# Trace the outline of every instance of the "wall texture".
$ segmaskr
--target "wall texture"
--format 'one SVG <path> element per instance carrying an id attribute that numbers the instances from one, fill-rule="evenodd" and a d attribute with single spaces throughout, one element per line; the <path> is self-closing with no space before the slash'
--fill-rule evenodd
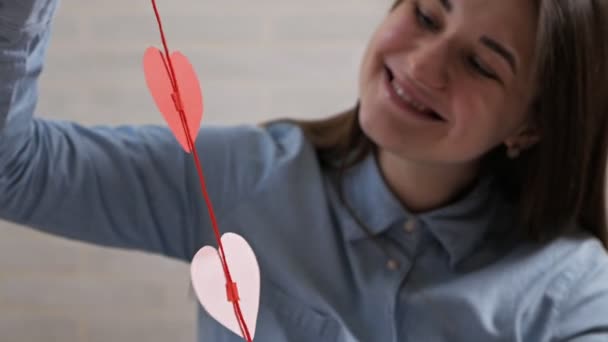
<path id="1" fill-rule="evenodd" d="M 158 0 L 171 48 L 182 51 L 192 60 L 201 78 L 206 104 L 204 123 L 252 123 L 276 117 L 321 117 L 344 109 L 355 102 L 358 65 L 367 40 L 392 0 L 171 0 Z M 195 300 L 189 293 L 188 265 L 141 253 L 104 249 L 38 233 L 0 221 L 0 340 L 4 342 L 81 341 L 99 342 L 164 341 L 194 341 Z M 63 0 L 54 24 L 54 33 L 41 83 L 41 96 L 38 108 L 39 115 L 49 118 L 75 120 L 84 124 L 163 123 L 146 89 L 141 64 L 143 53 L 149 45 L 161 46 L 150 2 L 146 0 Z"/>

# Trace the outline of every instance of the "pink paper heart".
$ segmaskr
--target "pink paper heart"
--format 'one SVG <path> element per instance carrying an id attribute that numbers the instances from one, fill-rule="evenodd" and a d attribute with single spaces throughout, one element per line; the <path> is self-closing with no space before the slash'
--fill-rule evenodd
<path id="1" fill-rule="evenodd" d="M 173 86 L 169 71 L 169 64 L 161 50 L 151 47 L 146 50 L 143 61 L 147 86 L 159 110 L 162 114 L 176 138 L 186 152 L 191 152 L 183 126 L 179 111 L 176 106 L 176 100 L 173 96 Z M 200 84 L 193 67 L 186 57 L 179 52 L 173 52 L 170 57 L 181 99 L 181 102 L 193 144 L 199 130 L 203 112 L 203 105 Z"/>
<path id="2" fill-rule="evenodd" d="M 191 279 L 195 293 L 204 309 L 218 322 L 239 336 L 243 337 L 239 324 L 236 318 L 233 305 L 227 298 L 226 281 L 218 251 L 210 246 L 205 246 L 196 253 L 191 264 Z M 254 338 L 260 298 L 260 271 L 256 257 L 252 249 L 245 239 L 236 233 L 224 233 L 221 238 L 226 259 L 233 282 L 237 283 L 240 308 L 252 339 Z"/>

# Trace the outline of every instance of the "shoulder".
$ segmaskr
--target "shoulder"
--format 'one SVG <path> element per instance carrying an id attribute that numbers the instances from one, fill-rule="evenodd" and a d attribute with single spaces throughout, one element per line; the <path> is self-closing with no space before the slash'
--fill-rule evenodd
<path id="1" fill-rule="evenodd" d="M 276 122 L 266 125 L 260 125 L 246 124 L 230 126 L 206 126 L 201 129 L 199 135 L 197 142 L 198 148 L 203 149 L 207 146 L 211 146 L 215 148 L 222 147 L 224 151 L 234 154 L 247 154 L 247 152 L 260 152 L 271 151 L 278 154 L 304 152 L 312 147 L 308 142 L 304 134 L 298 125 L 287 122 Z"/>
<path id="2" fill-rule="evenodd" d="M 309 170 L 318 169 L 318 163 L 315 150 L 298 125 L 287 122 L 276 122 L 266 125 L 255 125 L 249 124 L 230 126 L 206 126 L 200 130 L 196 145 L 206 172 L 208 169 L 210 173 L 219 172 L 227 179 L 231 180 L 236 188 L 252 190 L 265 185 L 268 181 L 278 175 L 286 175 L 297 176 Z"/>
<path id="3" fill-rule="evenodd" d="M 586 232 L 581 232 L 557 239 L 553 244 L 555 249 L 560 251 L 559 255 L 560 259 L 555 261 L 565 264 L 558 281 L 554 282 L 553 288 L 559 295 L 559 300 L 556 307 L 557 316 L 556 329 L 556 335 L 565 340 L 584 332 L 599 329 L 604 331 L 608 330 L 608 253 L 602 244 L 598 239 Z"/>
<path id="4" fill-rule="evenodd" d="M 558 238 L 553 244 L 556 249 L 561 251 L 563 261 L 568 263 L 570 272 L 579 274 L 596 267 L 604 268 L 608 266 L 608 252 L 599 239 L 586 231 L 578 230 L 577 232 Z"/>
<path id="5" fill-rule="evenodd" d="M 578 231 L 564 236 L 563 236 L 550 243 L 547 248 L 554 259 L 556 265 L 562 264 L 561 273 L 564 284 L 563 285 L 565 291 L 571 289 L 582 278 L 592 273 L 600 273 L 608 271 L 608 252 L 597 238 L 587 232 Z M 608 290 L 608 281 L 605 285 Z"/>

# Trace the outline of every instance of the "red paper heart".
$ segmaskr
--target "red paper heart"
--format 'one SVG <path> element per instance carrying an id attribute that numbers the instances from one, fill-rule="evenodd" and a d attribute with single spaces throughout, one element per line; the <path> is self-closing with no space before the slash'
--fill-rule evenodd
<path id="1" fill-rule="evenodd" d="M 169 64 L 164 55 L 160 50 L 154 47 L 150 47 L 145 52 L 143 62 L 146 82 L 152 96 L 158 108 L 164 117 L 176 138 L 186 152 L 191 153 L 179 110 L 180 102 L 184 112 L 189 132 L 193 144 L 196 139 L 203 113 L 203 102 L 200 84 L 192 65 L 186 57 L 179 52 L 173 52 L 170 57 L 175 75 L 179 96 L 175 95 L 173 83 L 170 74 Z"/>

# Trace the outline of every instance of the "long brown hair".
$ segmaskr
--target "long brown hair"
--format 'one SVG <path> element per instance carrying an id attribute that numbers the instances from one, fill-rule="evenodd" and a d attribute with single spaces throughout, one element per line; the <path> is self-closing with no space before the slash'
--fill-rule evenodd
<path id="1" fill-rule="evenodd" d="M 524 236 L 534 241 L 547 241 L 564 234 L 575 226 L 581 227 L 594 235 L 608 248 L 608 232 L 606 218 L 606 172 L 608 149 L 608 79 L 608 0 L 538 0 L 539 22 L 536 42 L 537 74 L 539 82 L 538 96 L 534 104 L 535 119 L 543 140 L 514 160 L 507 158 L 504 146 L 498 146 L 484 157 L 482 164 L 496 174 L 502 189 L 517 206 Z M 358 104 L 351 109 L 326 119 L 309 121 L 289 120 L 299 125 L 316 149 L 321 165 L 326 168 L 345 169 L 356 164 L 376 147 L 362 131 L 358 119 Z M 396 0 L 393 9 L 405 0 Z"/>

